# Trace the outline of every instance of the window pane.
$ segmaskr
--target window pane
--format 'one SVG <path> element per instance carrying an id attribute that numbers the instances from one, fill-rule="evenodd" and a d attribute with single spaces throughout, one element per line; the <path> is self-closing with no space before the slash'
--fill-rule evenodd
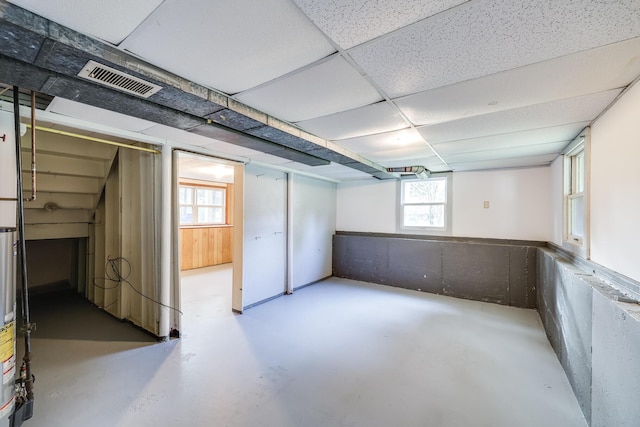
<path id="1" fill-rule="evenodd" d="M 224 223 L 224 212 L 223 208 L 219 207 L 198 207 L 198 223 Z"/>
<path id="2" fill-rule="evenodd" d="M 179 190 L 179 204 L 192 204 L 193 202 L 193 190 L 192 188 L 184 187 L 180 187 Z"/>
<path id="3" fill-rule="evenodd" d="M 224 190 L 220 189 L 202 189 L 198 188 L 197 191 L 197 205 L 214 206 L 222 206 L 224 203 Z"/>
<path id="4" fill-rule="evenodd" d="M 404 206 L 404 226 L 411 227 L 438 227 L 443 228 L 445 225 L 444 205 L 425 205 L 421 206 Z"/>
<path id="5" fill-rule="evenodd" d="M 576 170 L 576 181 L 575 188 L 577 193 L 584 192 L 585 180 L 585 164 L 584 151 L 576 155 L 576 160 L 575 164 Z"/>
<path id="6" fill-rule="evenodd" d="M 224 205 L 224 190 L 214 190 L 213 195 L 213 204 L 217 206 L 221 206 Z"/>
<path id="7" fill-rule="evenodd" d="M 446 179 L 438 179 L 436 180 L 414 181 L 408 181 L 403 183 L 403 199 L 404 203 L 446 203 Z"/>
<path id="8" fill-rule="evenodd" d="M 197 189 L 197 204 L 200 205 L 212 205 L 213 203 L 213 190 L 209 189 L 199 189 L 201 188 Z"/>
<path id="9" fill-rule="evenodd" d="M 580 237 L 584 237 L 584 197 L 576 197 L 569 200 L 570 206 L 570 234 L 574 236 Z"/>
<path id="10" fill-rule="evenodd" d="M 193 224 L 193 208 L 190 206 L 181 206 L 180 209 L 180 223 L 183 224 Z"/>

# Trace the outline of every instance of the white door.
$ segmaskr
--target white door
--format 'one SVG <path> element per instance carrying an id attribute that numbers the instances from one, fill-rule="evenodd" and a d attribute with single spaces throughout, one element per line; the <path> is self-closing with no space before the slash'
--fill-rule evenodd
<path id="1" fill-rule="evenodd" d="M 249 164 L 245 168 L 244 195 L 244 243 L 243 266 L 243 305 L 246 307 L 285 293 L 286 285 L 286 255 L 287 193 L 287 177 L 285 173 Z"/>

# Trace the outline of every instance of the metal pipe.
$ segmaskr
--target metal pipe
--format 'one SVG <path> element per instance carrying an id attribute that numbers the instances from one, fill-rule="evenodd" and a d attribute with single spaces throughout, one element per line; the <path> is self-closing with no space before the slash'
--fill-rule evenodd
<path id="1" fill-rule="evenodd" d="M 135 146 L 131 145 L 103 139 L 64 131 L 38 126 L 27 125 L 27 127 L 33 127 L 37 130 L 46 132 L 56 134 L 92 141 L 120 147 L 157 154 L 161 153 L 158 150 Z"/>
<path id="2" fill-rule="evenodd" d="M 14 115 L 16 152 L 17 184 L 18 224 L 19 240 L 19 248 L 21 268 L 21 275 L 22 293 L 21 304 L 23 320 L 23 326 L 25 337 L 25 354 L 23 358 L 26 372 L 25 386 L 27 401 L 33 401 L 33 379 L 31 371 L 31 334 L 32 326 L 30 322 L 29 295 L 27 283 L 26 248 L 24 218 L 24 207 L 22 177 L 22 167 L 20 124 L 19 95 L 19 87 L 13 86 Z"/>
<path id="3" fill-rule="evenodd" d="M 407 173 L 415 176 L 420 179 L 427 179 L 431 173 L 423 166 L 409 166 L 407 167 L 395 167 L 387 168 L 387 172 L 392 173 Z M 407 175 L 401 175 L 406 176 Z"/>
<path id="4" fill-rule="evenodd" d="M 24 200 L 27 202 L 35 201 L 36 199 L 36 142 L 35 109 L 36 111 L 35 104 L 36 99 L 34 91 L 31 91 L 31 146 L 31 183 L 32 181 L 31 197 Z"/>

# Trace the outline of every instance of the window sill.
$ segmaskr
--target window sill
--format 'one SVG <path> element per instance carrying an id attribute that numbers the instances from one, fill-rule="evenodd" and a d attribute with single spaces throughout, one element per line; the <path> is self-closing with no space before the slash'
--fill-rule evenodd
<path id="1" fill-rule="evenodd" d="M 586 248 L 583 242 L 578 242 L 571 240 L 563 240 L 562 245 L 562 249 L 575 255 L 588 259 Z"/>
<path id="2" fill-rule="evenodd" d="M 400 227 L 398 231 L 400 233 L 412 234 L 421 235 L 435 235 L 446 236 L 451 235 L 451 231 L 445 228 L 411 227 Z"/>

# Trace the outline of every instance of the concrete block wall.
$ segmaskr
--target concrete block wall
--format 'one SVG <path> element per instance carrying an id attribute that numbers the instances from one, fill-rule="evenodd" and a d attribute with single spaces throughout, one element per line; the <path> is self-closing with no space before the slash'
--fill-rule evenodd
<path id="1" fill-rule="evenodd" d="M 622 294 L 587 271 L 577 267 L 551 249 L 539 248 L 537 257 L 538 267 L 538 310 L 550 341 L 565 371 L 588 423 L 593 427 L 619 427 L 640 425 L 640 406 L 636 403 L 640 392 L 640 305 L 617 301 Z"/>
<path id="2" fill-rule="evenodd" d="M 536 308 L 536 242 L 481 239 L 440 238 L 386 234 L 338 232 L 334 237 L 333 256 L 333 276 L 423 291 L 462 298 L 527 308 Z"/>

